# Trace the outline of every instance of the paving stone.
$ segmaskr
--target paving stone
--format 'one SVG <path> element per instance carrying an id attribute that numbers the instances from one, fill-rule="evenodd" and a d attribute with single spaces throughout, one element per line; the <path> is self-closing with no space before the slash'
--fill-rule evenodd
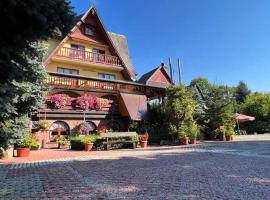
<path id="1" fill-rule="evenodd" d="M 89 155 L 82 151 L 82 154 L 76 153 L 76 156 L 53 159 L 49 156 L 50 160 L 27 160 L 17 163 L 0 165 L 0 199 L 153 199 L 157 200 L 162 199 L 230 199 L 257 200 L 269 199 L 270 195 L 270 157 L 265 153 L 270 151 L 270 141 L 243 141 L 241 142 L 207 142 L 197 146 L 177 147 L 160 147 L 150 148 L 146 150 L 124 150 L 105 152 L 94 152 Z"/>

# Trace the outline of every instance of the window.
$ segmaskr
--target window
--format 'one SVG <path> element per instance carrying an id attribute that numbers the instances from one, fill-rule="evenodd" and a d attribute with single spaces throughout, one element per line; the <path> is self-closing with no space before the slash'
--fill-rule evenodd
<path id="1" fill-rule="evenodd" d="M 65 68 L 59 67 L 57 67 L 57 72 L 60 73 L 67 74 L 78 75 L 79 74 L 79 70 Z"/>
<path id="2" fill-rule="evenodd" d="M 71 47 L 72 49 L 83 50 L 84 52 L 85 48 L 85 47 L 81 45 L 73 44 L 71 44 Z"/>
<path id="3" fill-rule="evenodd" d="M 104 50 L 96 49 L 95 48 L 91 51 L 94 53 L 103 54 L 105 54 L 105 51 Z"/>
<path id="4" fill-rule="evenodd" d="M 70 58 L 80 59 L 84 59 L 85 57 L 85 47 L 81 45 L 71 44 L 71 48 L 70 55 L 68 55 L 72 57 Z"/>
<path id="5" fill-rule="evenodd" d="M 95 49 L 92 49 L 93 55 L 93 60 L 97 62 L 105 62 L 106 61 L 105 58 L 105 51 L 103 50 L 97 49 L 93 48 Z"/>
<path id="6" fill-rule="evenodd" d="M 101 78 L 107 79 L 114 80 L 116 79 L 115 75 L 111 74 L 98 73 L 98 77 Z"/>
<path id="7" fill-rule="evenodd" d="M 85 26 L 85 35 L 94 36 L 94 27 L 90 26 Z"/>

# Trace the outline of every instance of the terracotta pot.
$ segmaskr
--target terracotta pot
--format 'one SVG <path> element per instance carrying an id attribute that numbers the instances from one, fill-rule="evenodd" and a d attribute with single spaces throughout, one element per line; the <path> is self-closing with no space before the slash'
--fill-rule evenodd
<path id="1" fill-rule="evenodd" d="M 183 145 L 188 145 L 189 143 L 187 142 L 189 142 L 188 138 L 181 138 L 180 140 L 180 144 Z"/>
<path id="2" fill-rule="evenodd" d="M 231 135 L 230 138 L 231 141 L 235 140 L 234 139 L 234 135 Z"/>
<path id="3" fill-rule="evenodd" d="M 147 148 L 147 145 L 148 141 L 140 141 L 140 144 L 141 148 Z"/>
<path id="4" fill-rule="evenodd" d="M 234 139 L 233 135 L 226 135 L 226 141 L 232 141 Z"/>
<path id="5" fill-rule="evenodd" d="M 190 140 L 190 144 L 196 144 L 197 142 L 196 138 L 191 138 Z"/>
<path id="6" fill-rule="evenodd" d="M 85 150 L 87 151 L 91 151 L 93 147 L 93 143 L 86 143 L 85 146 Z"/>
<path id="7" fill-rule="evenodd" d="M 30 152 L 30 148 L 26 147 L 23 147 L 15 149 L 17 150 L 17 157 L 25 157 L 29 156 Z"/>
<path id="8" fill-rule="evenodd" d="M 55 129 L 58 133 L 59 132 L 63 131 L 63 128 L 57 128 Z"/>

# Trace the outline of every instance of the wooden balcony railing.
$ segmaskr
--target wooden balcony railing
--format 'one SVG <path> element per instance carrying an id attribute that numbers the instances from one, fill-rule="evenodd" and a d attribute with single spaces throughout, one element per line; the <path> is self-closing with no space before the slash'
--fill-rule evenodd
<path id="1" fill-rule="evenodd" d="M 87 51 L 70 48 L 65 47 L 61 47 L 55 54 L 55 56 L 64 57 L 72 59 L 80 60 L 82 61 L 94 63 L 99 63 L 109 65 L 117 66 L 121 66 L 121 63 L 118 57 L 114 56 L 96 53 L 91 52 Z"/>
<path id="2" fill-rule="evenodd" d="M 114 81 L 108 80 L 101 80 L 97 78 L 85 77 L 79 77 L 72 75 L 67 75 L 56 73 L 49 73 L 49 75 L 45 84 L 46 85 L 56 87 L 62 87 L 72 89 L 94 90 L 103 90 L 110 91 L 127 90 L 143 92 L 146 90 L 146 87 L 142 85 L 138 84 L 120 83 Z"/>

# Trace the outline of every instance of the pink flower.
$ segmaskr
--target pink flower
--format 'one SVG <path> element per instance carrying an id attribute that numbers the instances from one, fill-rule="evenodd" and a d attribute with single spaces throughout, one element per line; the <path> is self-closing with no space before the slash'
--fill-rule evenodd
<path id="1" fill-rule="evenodd" d="M 108 105 L 108 101 L 109 100 L 100 98 L 93 96 L 87 96 L 86 94 L 83 96 L 79 97 L 76 99 L 76 103 L 80 105 L 78 106 L 82 109 L 86 111 L 91 110 L 99 110 L 103 107 L 106 107 Z"/>
<path id="2" fill-rule="evenodd" d="M 62 108 L 67 105 L 71 103 L 71 99 L 68 95 L 64 94 L 55 94 L 51 96 L 50 99 L 53 104 L 54 107 L 58 109 Z"/>

